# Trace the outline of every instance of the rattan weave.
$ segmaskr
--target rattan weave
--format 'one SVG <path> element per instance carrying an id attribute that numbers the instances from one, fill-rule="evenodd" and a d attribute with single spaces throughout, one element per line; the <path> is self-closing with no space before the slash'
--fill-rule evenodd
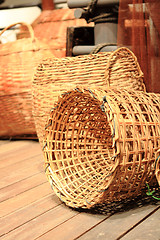
<path id="1" fill-rule="evenodd" d="M 11 137 L 17 135 L 30 134 L 34 134 L 36 133 L 33 116 L 32 115 L 32 93 L 31 89 L 32 85 L 32 80 L 35 70 L 38 65 L 44 58 L 53 57 L 53 55 L 47 45 L 39 41 L 34 37 L 34 33 L 32 28 L 29 24 L 23 23 L 15 23 L 2 30 L 0 34 L 1 35 L 8 29 L 18 24 L 25 26 L 28 30 L 30 34 L 29 38 L 20 39 L 13 42 L 9 42 L 4 44 L 0 44 L 0 123 L 0 137 Z"/>
<path id="2" fill-rule="evenodd" d="M 45 160 L 45 170 L 49 181 L 56 193 L 68 206 L 75 207 L 89 208 L 100 203 L 108 203 L 134 197 L 141 194 L 144 190 L 147 183 L 152 186 L 157 183 L 155 175 L 155 166 L 159 164 L 156 160 L 158 151 L 160 148 L 160 94 L 148 93 L 122 89 L 94 90 L 77 88 L 62 94 L 57 103 L 53 104 L 46 126 L 43 151 Z"/>
<path id="3" fill-rule="evenodd" d="M 109 86 L 116 85 L 116 84 L 120 87 L 128 88 L 137 90 L 141 90 L 145 91 L 145 87 L 143 83 L 143 74 L 140 68 L 135 56 L 129 49 L 125 48 L 120 48 L 114 52 L 102 53 L 73 57 L 68 57 L 60 59 L 57 58 L 44 60 L 38 67 L 34 77 L 33 86 L 33 113 L 35 120 L 36 127 L 38 135 L 41 143 L 44 135 L 44 126 L 46 121 L 47 115 L 54 102 L 58 100 L 58 96 L 65 91 L 73 88 L 77 85 L 89 86 L 93 88 L 98 87 L 105 89 Z"/>
<path id="4" fill-rule="evenodd" d="M 159 184 L 160 187 L 160 148 L 157 152 L 156 158 L 155 169 L 156 169 L 155 172 L 157 179 L 157 180 Z"/>
<path id="5" fill-rule="evenodd" d="M 105 78 L 108 85 L 109 86 L 116 87 L 118 86 L 127 89 L 132 89 L 146 91 L 145 86 L 143 83 L 143 80 L 144 76 L 136 57 L 132 51 L 125 47 L 121 47 L 123 48 L 119 48 L 110 54 L 107 64 L 105 74 Z"/>

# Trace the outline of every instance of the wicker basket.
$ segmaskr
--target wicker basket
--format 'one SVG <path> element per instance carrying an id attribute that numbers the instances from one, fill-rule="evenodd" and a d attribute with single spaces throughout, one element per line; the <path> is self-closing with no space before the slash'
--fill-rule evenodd
<path id="1" fill-rule="evenodd" d="M 3 30 L 0 34 L 1 35 L 8 29 L 18 24 L 25 25 L 30 33 L 30 38 L 26 38 L 0 45 L 0 65 L 1 69 L 0 74 L 0 131 L 0 137 L 10 137 L 18 135 L 29 134 L 36 134 L 33 116 L 32 115 L 32 93 L 31 89 L 32 83 L 32 79 L 36 68 L 43 58 L 53 57 L 53 55 L 49 49 L 47 45 L 39 41 L 34 37 L 34 33 L 32 27 L 25 23 L 16 23 L 9 26 Z"/>
<path id="2" fill-rule="evenodd" d="M 56 193 L 68 206 L 75 207 L 89 208 L 97 204 L 114 202 L 135 197 L 143 193 L 147 183 L 151 186 L 157 185 L 155 174 L 155 165 L 157 152 L 160 147 L 160 94 L 129 91 L 123 89 L 95 90 L 94 91 L 77 88 L 62 94 L 57 103 L 53 104 L 46 127 L 43 151 L 45 160 L 45 169 L 49 182 Z"/>
<path id="3" fill-rule="evenodd" d="M 140 68 L 136 58 L 130 50 L 126 48 L 120 48 L 114 52 L 100 53 L 91 55 L 87 55 L 75 57 L 68 57 L 60 59 L 57 58 L 44 60 L 38 67 L 34 77 L 33 86 L 33 114 L 35 118 L 35 123 L 39 139 L 41 144 L 44 134 L 44 127 L 47 119 L 47 115 L 54 102 L 58 100 L 58 96 L 65 91 L 73 88 L 77 85 L 89 86 L 93 88 L 100 87 L 103 89 L 110 85 L 114 85 L 118 84 L 119 87 L 129 88 L 137 90 L 141 90 L 145 91 L 145 87 L 143 83 L 143 74 Z M 114 79 L 112 76 L 113 73 Z"/>

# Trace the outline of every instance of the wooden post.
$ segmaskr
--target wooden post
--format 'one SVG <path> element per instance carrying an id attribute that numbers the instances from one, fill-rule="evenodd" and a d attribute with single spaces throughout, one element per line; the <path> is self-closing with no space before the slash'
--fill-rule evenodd
<path id="1" fill-rule="evenodd" d="M 45 10 L 51 10 L 55 9 L 54 0 L 42 0 L 42 8 L 43 12 Z"/>

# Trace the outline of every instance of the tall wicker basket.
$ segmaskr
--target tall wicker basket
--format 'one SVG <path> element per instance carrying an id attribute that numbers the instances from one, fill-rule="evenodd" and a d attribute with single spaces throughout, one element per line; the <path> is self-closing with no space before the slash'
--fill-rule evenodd
<path id="1" fill-rule="evenodd" d="M 56 193 L 68 206 L 75 207 L 89 208 L 97 204 L 106 202 L 107 203 L 119 201 L 140 195 L 145 189 L 146 184 L 153 186 L 157 184 L 155 173 L 155 166 L 158 180 L 160 163 L 159 164 L 157 155 L 160 148 L 160 94 L 147 93 L 123 89 L 95 90 L 78 88 L 64 93 L 52 107 L 46 126 L 44 144 L 45 171 L 49 181 Z"/>
<path id="2" fill-rule="evenodd" d="M 101 53 L 91 55 L 87 55 L 75 57 L 68 57 L 60 59 L 56 58 L 44 60 L 38 67 L 34 77 L 33 86 L 33 114 L 35 119 L 35 123 L 39 139 L 41 144 L 44 134 L 44 128 L 50 108 L 53 106 L 54 102 L 58 100 L 58 96 L 65 91 L 73 88 L 79 85 L 88 86 L 93 88 L 100 87 L 105 90 L 108 86 L 117 85 L 124 88 L 145 91 L 145 87 L 143 83 L 143 74 L 138 63 L 136 58 L 130 50 L 126 48 L 118 48 L 115 52 Z"/>
<path id="3" fill-rule="evenodd" d="M 47 45 L 39 41 L 34 37 L 34 33 L 32 28 L 29 24 L 23 23 L 16 23 L 9 26 L 3 30 L 0 34 L 1 35 L 8 29 L 18 24 L 26 26 L 30 34 L 30 38 L 26 38 L 17 40 L 13 42 L 9 42 L 5 44 L 0 44 L 0 137 L 10 137 L 18 135 L 25 135 L 36 134 L 33 116 L 32 115 L 32 93 L 31 88 L 32 84 L 32 80 L 35 70 L 37 66 L 44 58 L 53 57 L 53 55 Z"/>

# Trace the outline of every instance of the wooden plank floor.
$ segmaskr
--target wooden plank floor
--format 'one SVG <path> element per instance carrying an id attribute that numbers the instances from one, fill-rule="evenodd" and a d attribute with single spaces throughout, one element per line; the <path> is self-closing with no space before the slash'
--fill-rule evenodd
<path id="1" fill-rule="evenodd" d="M 71 240 L 75 239 L 84 240 L 110 240 L 114 239 L 131 240 L 160 240 L 160 207 L 159 202 L 151 201 L 147 204 L 144 202 L 135 206 L 126 206 L 126 209 L 118 212 L 108 211 L 107 207 L 97 209 L 91 212 L 77 211 L 65 206 L 56 196 L 50 186 L 44 173 L 43 164 L 43 158 L 40 147 L 38 142 L 30 140 L 4 141 L 0 140 L 0 217 L 0 239 L 9 240 L 24 240 L 40 239 L 47 240 Z"/>

